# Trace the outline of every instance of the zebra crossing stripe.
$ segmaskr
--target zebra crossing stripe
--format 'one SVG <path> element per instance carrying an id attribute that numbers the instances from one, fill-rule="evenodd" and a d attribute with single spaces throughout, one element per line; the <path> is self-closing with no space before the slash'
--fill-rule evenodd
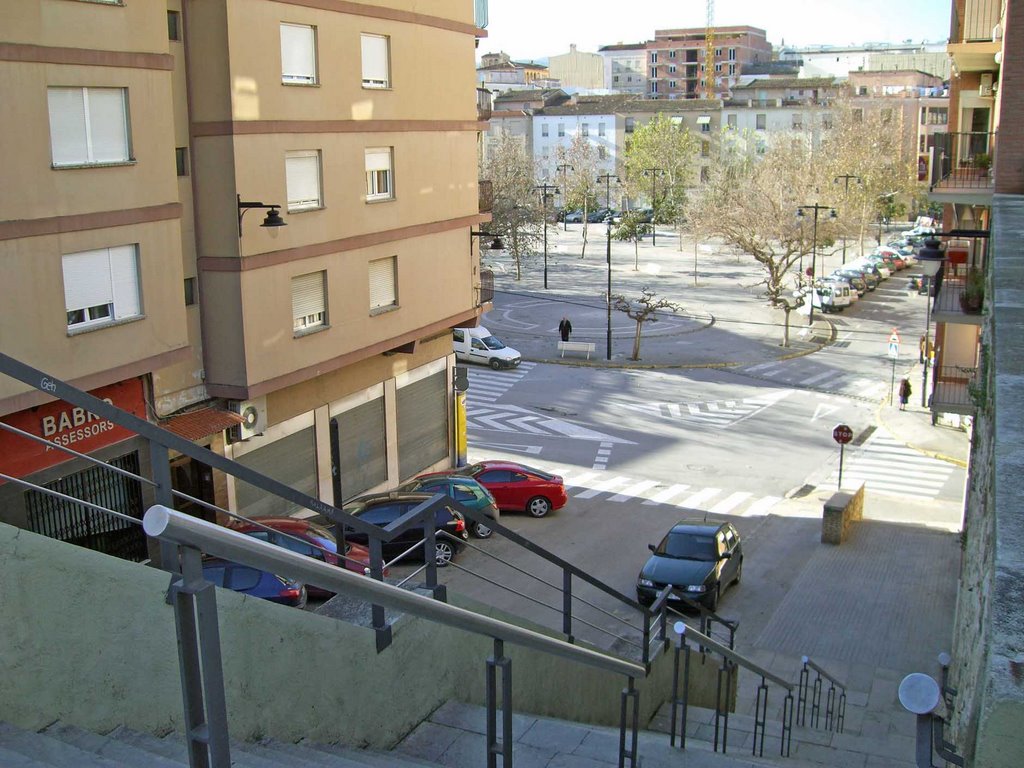
<path id="1" fill-rule="evenodd" d="M 817 375 L 806 378 L 802 380 L 803 384 L 810 385 L 826 379 L 830 379 L 841 378 L 843 374 L 829 370 Z"/>
<path id="2" fill-rule="evenodd" d="M 596 472 L 585 472 L 581 474 L 572 478 L 572 479 L 565 477 L 564 473 L 562 473 L 563 481 L 566 487 L 581 487 L 592 479 L 600 475 Z"/>
<path id="3" fill-rule="evenodd" d="M 773 507 L 781 501 L 781 497 L 767 496 L 759 499 L 754 502 L 745 510 L 741 514 L 745 516 L 758 516 L 766 514 Z"/>
<path id="4" fill-rule="evenodd" d="M 712 507 L 710 512 L 714 514 L 727 514 L 736 507 L 751 496 L 753 494 L 746 492 L 735 492 Z"/>
<path id="5" fill-rule="evenodd" d="M 576 498 L 581 499 L 588 499 L 630 482 L 630 478 L 619 476 L 596 484 L 587 490 L 573 496 Z"/>
<path id="6" fill-rule="evenodd" d="M 656 505 L 665 503 L 673 497 L 687 490 L 691 486 L 684 484 L 675 484 L 659 492 L 642 503 L 645 505 Z"/>
<path id="7" fill-rule="evenodd" d="M 706 488 L 692 495 L 677 505 L 684 507 L 696 507 L 703 504 L 721 492 L 721 489 L 715 488 Z"/>
<path id="8" fill-rule="evenodd" d="M 636 483 L 621 492 L 610 497 L 607 501 L 622 502 L 627 501 L 640 496 L 645 492 L 658 484 L 657 481 L 649 480 L 645 480 Z"/>

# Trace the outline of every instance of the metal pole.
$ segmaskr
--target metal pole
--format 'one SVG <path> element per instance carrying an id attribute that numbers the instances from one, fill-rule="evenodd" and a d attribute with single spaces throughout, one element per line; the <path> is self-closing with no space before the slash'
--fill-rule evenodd
<path id="1" fill-rule="evenodd" d="M 842 483 L 843 462 L 844 458 L 844 452 L 845 444 L 840 443 L 839 473 L 838 476 L 837 491 L 841 491 Z"/>
<path id="2" fill-rule="evenodd" d="M 812 255 L 811 278 L 811 298 L 809 314 L 809 321 L 808 326 L 813 325 L 814 315 L 814 303 L 816 271 L 816 239 L 818 219 L 818 207 L 815 203 L 814 210 L 814 217 L 812 235 Z"/>
<path id="3" fill-rule="evenodd" d="M 929 347 L 931 346 L 930 341 L 930 316 L 932 285 L 932 278 L 928 278 L 928 290 L 926 294 L 926 327 L 924 353 L 924 358 L 922 370 L 921 404 L 922 408 L 927 406 L 927 386 L 928 370 L 930 362 Z"/>
<path id="4" fill-rule="evenodd" d="M 656 185 L 657 173 L 652 173 L 652 246 L 656 246 Z"/>
<path id="5" fill-rule="evenodd" d="M 544 211 L 544 221 L 543 225 L 544 229 L 544 275 L 543 286 L 545 290 L 548 289 L 548 257 L 547 234 L 547 222 L 546 211 L 547 197 L 545 194 Z"/>
<path id="6" fill-rule="evenodd" d="M 611 299 L 612 281 L 612 272 L 611 251 L 610 247 L 611 239 L 611 221 L 609 216 L 606 226 L 607 250 L 607 292 L 606 296 L 607 310 L 606 354 L 606 360 L 610 361 L 612 353 L 612 303 Z"/>

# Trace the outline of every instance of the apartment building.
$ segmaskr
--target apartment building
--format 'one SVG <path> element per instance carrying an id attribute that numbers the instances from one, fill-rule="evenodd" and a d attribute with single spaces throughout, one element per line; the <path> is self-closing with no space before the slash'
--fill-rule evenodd
<path id="1" fill-rule="evenodd" d="M 422 470 L 451 464 L 452 326 L 474 324 L 482 309 L 477 245 L 470 233 L 489 217 L 480 213 L 477 173 L 478 111 L 473 65 L 477 28 L 472 4 L 455 0 L 435 4 L 429 14 L 402 0 L 383 4 L 202 0 L 132 3 L 75 0 L 3 1 L 5 42 L 0 47 L 0 94 L 7 109 L 22 116 L 2 133 L 7 152 L 0 243 L 5 278 L 0 293 L 0 350 L 331 504 L 396 483 Z M 148 476 L 163 469 L 109 425 L 6 377 L 0 380 L 0 418 L 30 434 L 79 451 L 81 459 L 2 430 L 2 473 L 56 490 L 83 487 L 133 518 L 145 509 L 146 491 L 132 480 L 98 483 L 90 458 Z M 90 528 L 89 512 L 9 483 L 0 485 L 0 520 L 73 540 Z M 251 515 L 298 512 L 190 461 L 171 457 L 174 486 L 201 501 Z M 87 533 L 91 544 L 137 560 L 145 556 L 137 540 L 124 547 L 118 529 Z"/>
<path id="2" fill-rule="evenodd" d="M 623 44 L 600 46 L 597 53 L 603 58 L 604 74 L 604 87 L 618 93 L 630 94 L 642 97 L 647 91 L 647 55 L 645 43 Z"/>
<path id="3" fill-rule="evenodd" d="M 705 68 L 706 28 L 656 30 L 654 40 L 647 42 L 649 98 L 662 99 L 682 99 L 708 95 L 701 92 Z M 767 41 L 765 30 L 747 26 L 714 27 L 713 61 L 709 65 L 714 67 L 714 91 L 716 95 L 725 94 L 743 72 L 744 66 L 750 63 L 766 62 L 772 59 L 772 45 Z"/>
<path id="4" fill-rule="evenodd" d="M 604 60 L 599 54 L 586 52 L 578 51 L 575 44 L 570 44 L 570 49 L 568 53 L 550 56 L 548 62 L 548 66 L 550 77 L 558 81 L 562 87 L 578 89 L 599 89 L 605 87 Z"/>

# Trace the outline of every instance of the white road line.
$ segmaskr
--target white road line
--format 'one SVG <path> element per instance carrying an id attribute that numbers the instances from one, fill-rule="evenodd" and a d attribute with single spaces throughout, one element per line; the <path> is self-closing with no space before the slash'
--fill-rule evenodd
<path id="1" fill-rule="evenodd" d="M 842 373 L 829 370 L 817 375 L 803 379 L 803 384 L 808 385 L 814 384 L 825 379 L 838 378 L 842 378 Z"/>
<path id="2" fill-rule="evenodd" d="M 781 497 L 767 496 L 757 500 L 741 513 L 744 516 L 758 516 L 766 514 L 773 507 L 781 501 Z"/>
<path id="3" fill-rule="evenodd" d="M 677 506 L 688 507 L 695 507 L 703 504 L 721 492 L 721 489 L 715 488 L 706 488 L 692 495 L 681 502 L 677 503 Z"/>
<path id="4" fill-rule="evenodd" d="M 574 494 L 574 498 L 581 499 L 588 499 L 613 489 L 630 482 L 630 478 L 619 476 L 601 482 L 596 484 L 589 489 L 578 494 Z"/>
<path id="5" fill-rule="evenodd" d="M 685 484 L 675 484 L 659 492 L 643 502 L 644 505 L 655 505 L 665 503 L 671 498 L 687 490 L 691 487 Z"/>
<path id="6" fill-rule="evenodd" d="M 599 476 L 599 474 L 594 472 L 584 472 L 581 474 L 568 479 L 563 473 L 563 481 L 566 487 L 583 487 L 584 484 Z"/>
<path id="7" fill-rule="evenodd" d="M 648 480 L 637 482 L 637 483 L 610 497 L 607 501 L 623 502 L 641 496 L 644 492 L 658 484 L 658 481 Z"/>
<path id="8" fill-rule="evenodd" d="M 710 511 L 714 514 L 727 514 L 753 494 L 746 492 L 735 492 L 712 507 Z"/>

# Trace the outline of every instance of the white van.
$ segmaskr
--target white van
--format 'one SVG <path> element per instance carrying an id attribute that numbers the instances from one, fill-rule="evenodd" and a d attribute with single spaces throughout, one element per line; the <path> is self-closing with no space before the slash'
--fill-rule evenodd
<path id="1" fill-rule="evenodd" d="M 518 351 L 505 345 L 490 333 L 487 328 L 480 326 L 473 328 L 453 328 L 453 348 L 458 361 L 479 363 L 487 365 L 496 370 L 515 367 L 519 365 L 522 357 Z"/>
<path id="2" fill-rule="evenodd" d="M 812 288 L 805 291 L 805 308 L 801 308 L 801 314 L 809 314 L 810 304 L 806 299 L 810 297 L 813 307 L 827 313 L 840 311 L 851 304 L 849 291 L 839 284 L 826 281 L 816 283 Z"/>

